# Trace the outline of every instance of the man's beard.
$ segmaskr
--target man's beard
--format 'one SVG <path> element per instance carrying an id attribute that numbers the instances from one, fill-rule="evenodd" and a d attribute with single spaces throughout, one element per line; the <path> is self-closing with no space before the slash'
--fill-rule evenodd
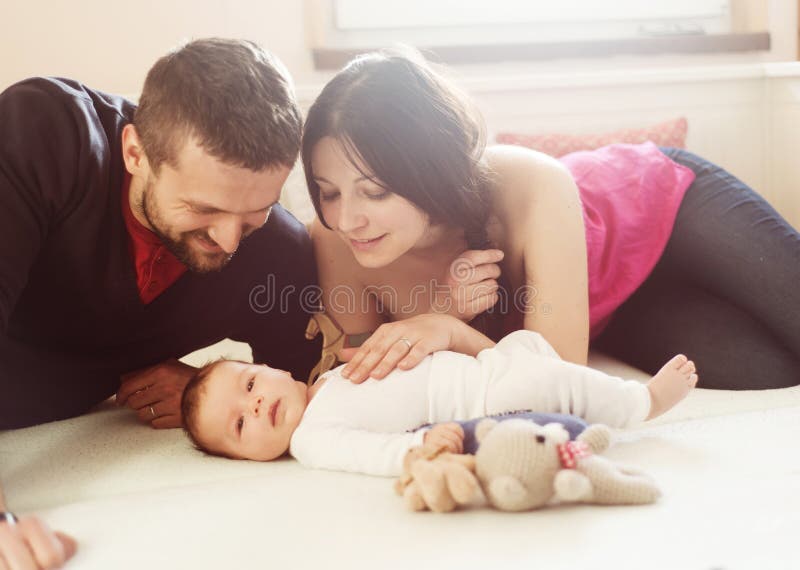
<path id="1" fill-rule="evenodd" d="M 153 188 L 152 181 L 148 179 L 144 189 L 139 207 L 153 232 L 173 255 L 191 271 L 201 273 L 219 271 L 230 261 L 234 254 L 229 254 L 225 252 L 213 253 L 199 251 L 191 245 L 191 240 L 199 237 L 209 243 L 215 243 L 205 231 L 198 230 L 176 234 L 170 231 L 169 227 L 165 222 L 158 209 L 153 198 Z"/>

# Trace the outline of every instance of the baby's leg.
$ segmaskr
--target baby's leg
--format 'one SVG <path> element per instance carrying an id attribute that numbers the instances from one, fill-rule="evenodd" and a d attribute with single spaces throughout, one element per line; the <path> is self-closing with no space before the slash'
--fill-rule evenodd
<path id="1" fill-rule="evenodd" d="M 677 355 L 664 365 L 647 385 L 610 376 L 601 371 L 561 360 L 555 351 L 540 334 L 530 331 L 517 331 L 505 337 L 492 349 L 482 352 L 478 358 L 481 364 L 481 374 L 487 379 L 486 414 L 493 414 L 523 409 L 541 412 L 561 413 L 577 415 L 592 423 L 602 423 L 615 427 L 623 427 L 661 415 L 683 399 L 698 381 L 694 363 L 682 355 Z"/>
<path id="2" fill-rule="evenodd" d="M 664 413 L 686 397 L 690 390 L 694 388 L 698 380 L 694 363 L 680 353 L 665 364 L 647 385 L 651 398 L 651 408 L 647 419 L 652 419 Z"/>
<path id="3" fill-rule="evenodd" d="M 486 414 L 500 413 L 512 410 L 529 409 L 534 411 L 577 415 L 592 423 L 602 423 L 614 427 L 624 427 L 645 420 L 650 412 L 650 392 L 645 384 L 635 381 L 627 381 L 600 371 L 531 351 L 526 346 L 519 344 L 513 347 L 508 344 L 503 351 L 485 351 L 481 355 L 481 372 L 487 382 L 486 403 Z"/>

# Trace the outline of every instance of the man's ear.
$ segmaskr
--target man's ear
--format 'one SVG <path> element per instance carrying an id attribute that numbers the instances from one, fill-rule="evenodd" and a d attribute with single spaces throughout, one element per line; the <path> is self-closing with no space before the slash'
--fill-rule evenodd
<path id="1" fill-rule="evenodd" d="M 132 176 L 139 176 L 146 178 L 150 171 L 149 161 L 142 145 L 137 130 L 132 123 L 127 125 L 123 128 L 122 135 L 122 149 L 123 159 L 125 163 L 126 169 Z"/>

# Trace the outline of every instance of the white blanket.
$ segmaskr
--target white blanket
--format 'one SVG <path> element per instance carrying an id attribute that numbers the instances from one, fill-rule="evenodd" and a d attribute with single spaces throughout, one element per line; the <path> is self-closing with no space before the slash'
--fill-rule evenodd
<path id="1" fill-rule="evenodd" d="M 638 429 L 619 433 L 608 456 L 640 467 L 657 478 L 664 495 L 656 505 L 640 507 L 571 506 L 516 515 L 480 508 L 446 515 L 406 512 L 389 479 L 303 469 L 290 459 L 264 464 L 207 457 L 193 449 L 179 430 L 157 431 L 139 425 L 132 413 L 106 404 L 87 416 L 22 430 L 0 433 L 0 474 L 10 507 L 20 513 L 39 512 L 51 526 L 72 534 L 79 542 L 79 552 L 67 568 L 95 569 L 218 568 L 523 568 L 527 569 L 642 568 L 686 569 L 800 568 L 800 449 L 800 387 L 762 392 L 696 391 L 676 409 Z M 595 354 L 591 364 L 624 377 L 644 377 L 641 373 Z"/>

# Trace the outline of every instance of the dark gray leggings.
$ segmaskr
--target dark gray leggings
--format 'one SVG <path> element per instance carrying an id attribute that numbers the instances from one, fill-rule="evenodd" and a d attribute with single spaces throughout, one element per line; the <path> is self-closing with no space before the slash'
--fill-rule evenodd
<path id="1" fill-rule="evenodd" d="M 698 176 L 688 190 L 679 210 L 674 228 L 663 255 L 647 280 L 617 311 L 608 327 L 592 342 L 592 347 L 650 373 L 655 373 L 674 354 L 683 353 L 696 362 L 700 387 L 724 389 L 758 389 L 786 387 L 800 384 L 800 234 L 760 196 L 725 170 L 689 152 L 676 149 L 661 149 L 673 160 L 692 169 Z"/>

